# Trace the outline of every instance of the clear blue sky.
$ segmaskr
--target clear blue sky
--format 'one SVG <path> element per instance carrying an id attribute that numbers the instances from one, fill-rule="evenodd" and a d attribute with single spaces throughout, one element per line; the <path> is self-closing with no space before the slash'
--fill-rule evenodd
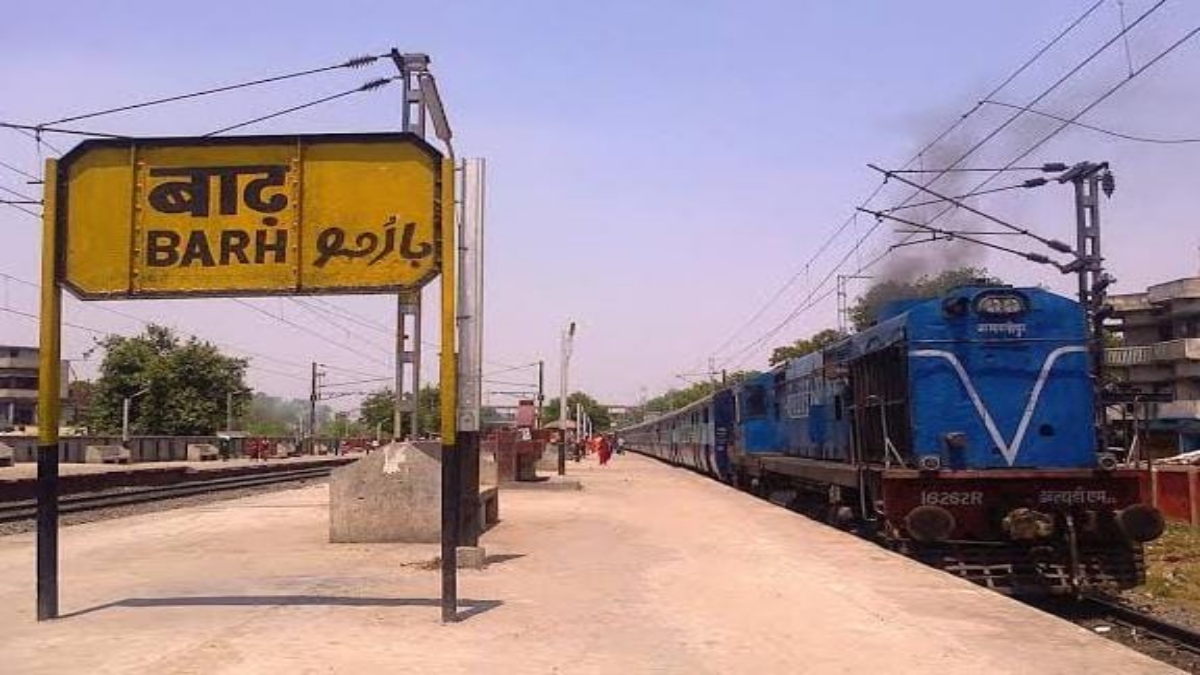
<path id="1" fill-rule="evenodd" d="M 489 159 L 488 359 L 492 370 L 546 358 L 551 392 L 556 391 L 557 333 L 569 319 L 580 322 L 573 383 L 607 401 L 627 404 L 682 382 L 676 375 L 703 370 L 708 357 L 799 269 L 799 281 L 716 358 L 718 362 L 786 317 L 871 223 L 862 219 L 803 272 L 820 244 L 878 182 L 866 162 L 896 165 L 956 117 L 1094 1 L 630 2 L 249 2 L 190 5 L 155 2 L 40 2 L 9 0 L 0 20 L 0 120 L 37 122 L 118 104 L 325 64 L 390 48 L 430 53 L 456 132 L 459 152 Z M 1030 160 L 1110 159 L 1119 177 L 1118 196 L 1105 206 L 1106 249 L 1121 291 L 1197 272 L 1199 239 L 1192 183 L 1200 146 L 1134 144 L 1075 129 L 1050 143 Z M 266 310 L 305 323 L 354 352 L 304 334 L 225 300 L 118 303 L 116 309 L 277 359 L 253 358 L 252 383 L 273 394 L 303 395 L 307 388 L 305 364 L 314 359 L 359 371 L 388 374 L 387 335 L 359 327 L 339 330 L 290 302 L 274 299 L 253 301 Z M 89 128 L 144 135 L 195 134 L 359 84 L 389 70 L 382 63 L 371 69 L 318 76 L 282 86 L 88 121 Z M 1165 137 L 1199 136 L 1197 45 L 1189 43 L 1083 120 L 1129 133 Z M 257 126 L 250 132 L 387 130 L 397 125 L 399 92 L 385 89 Z M 1108 0 L 1080 29 L 1001 95 L 1007 101 L 1026 101 L 1119 28 L 1119 2 Z M 1072 225 L 1068 190 L 1050 187 L 980 203 L 1045 234 L 1068 238 Z M 1124 45 L 1118 45 L 1041 105 L 1047 111 L 1070 114 L 1129 72 Z M 35 218 L 0 208 L 0 273 L 36 280 L 39 228 Z M 1197 3 L 1173 0 L 1131 35 L 1128 51 L 1136 67 L 1200 20 Z M 1048 270 L 974 250 L 920 248 L 927 269 L 962 261 L 984 264 L 1013 281 L 1071 288 Z M 804 313 L 773 339 L 726 365 L 762 366 L 770 347 L 834 324 L 831 296 Z M 1044 119 L 1016 125 L 987 145 L 976 167 L 1005 161 L 1049 127 Z M 925 160 L 930 167 L 964 149 L 1004 119 L 1003 110 L 987 108 Z M 139 323 L 70 300 L 66 320 L 106 330 L 132 333 Z M 0 129 L 0 160 L 36 173 L 39 159 L 31 140 Z M 0 343 L 36 343 L 34 322 L 0 312 Z M 378 296 L 337 301 L 355 312 L 390 325 L 392 301 Z M 35 312 L 35 290 L 0 278 L 4 306 Z M 847 271 L 886 248 L 894 237 L 885 226 L 849 259 Z M 89 333 L 68 329 L 67 356 L 80 357 L 92 341 Z M 0 167 L 0 186 L 31 192 L 20 176 Z M 1125 1 L 1130 21 L 1154 3 Z M 514 371 L 495 380 L 532 382 L 532 371 Z M 894 202 L 906 193 L 889 188 L 877 203 Z M 947 190 L 970 187 L 966 179 L 943 184 Z"/>

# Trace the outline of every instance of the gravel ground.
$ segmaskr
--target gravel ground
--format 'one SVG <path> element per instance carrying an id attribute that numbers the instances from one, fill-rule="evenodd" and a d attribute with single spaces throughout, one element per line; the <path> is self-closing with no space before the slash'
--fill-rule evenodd
<path id="1" fill-rule="evenodd" d="M 1107 638 L 1127 646 L 1146 655 L 1190 673 L 1200 673 L 1200 656 L 1191 652 L 1176 649 L 1170 644 L 1146 635 L 1135 629 L 1099 618 L 1082 619 L 1075 622 Z"/>
<path id="2" fill-rule="evenodd" d="M 76 513 L 62 515 L 60 521 L 61 526 L 67 526 L 131 516 L 241 498 L 259 494 L 288 490 L 320 484 L 328 481 L 328 477 L 317 477 L 238 489 L 233 489 L 143 503 L 112 507 Z M 37 528 L 35 521 L 33 519 L 0 524 L 0 536 L 4 536 L 33 531 Z M 96 495 L 103 494 L 119 494 L 126 491 L 118 489 L 101 493 L 87 493 Z"/>
<path id="3" fill-rule="evenodd" d="M 1163 641 L 1136 628 L 1131 627 L 1102 614 L 1096 614 L 1094 608 L 1079 605 L 1069 598 L 1027 599 L 1026 604 L 1072 622 L 1097 634 L 1160 661 L 1190 673 L 1200 673 L 1200 655 L 1175 648 L 1171 643 Z M 1155 612 L 1150 608 L 1133 604 L 1139 610 L 1169 621 L 1174 621 L 1173 617 Z"/>

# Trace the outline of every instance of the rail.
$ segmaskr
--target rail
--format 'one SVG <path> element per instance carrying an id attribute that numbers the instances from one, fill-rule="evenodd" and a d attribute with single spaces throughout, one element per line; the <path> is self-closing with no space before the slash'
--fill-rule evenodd
<path id="1" fill-rule="evenodd" d="M 70 495 L 61 498 L 59 504 L 60 515 L 152 502 L 223 491 L 256 487 L 294 481 L 328 477 L 334 467 L 325 466 L 221 478 L 204 479 L 163 486 L 117 489 L 97 493 Z M 37 506 L 33 499 L 0 504 L 0 523 L 28 520 L 36 518 Z"/>

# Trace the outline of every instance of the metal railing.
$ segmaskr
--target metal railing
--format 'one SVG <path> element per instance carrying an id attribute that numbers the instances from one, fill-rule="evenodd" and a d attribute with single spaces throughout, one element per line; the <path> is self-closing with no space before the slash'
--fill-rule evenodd
<path id="1" fill-rule="evenodd" d="M 1148 345 L 1127 347 L 1111 348 L 1105 349 L 1105 360 L 1107 365 L 1114 366 L 1127 366 L 1148 365 L 1158 362 L 1164 362 L 1186 360 L 1200 360 L 1200 338 L 1184 338 Z"/>

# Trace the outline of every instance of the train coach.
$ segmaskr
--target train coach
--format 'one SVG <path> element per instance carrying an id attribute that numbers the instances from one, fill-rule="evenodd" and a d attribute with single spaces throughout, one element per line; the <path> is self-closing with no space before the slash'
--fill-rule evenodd
<path id="1" fill-rule="evenodd" d="M 857 528 L 907 554 L 994 589 L 1015 594 L 1071 593 L 1132 587 L 1144 581 L 1143 544 L 1160 536 L 1165 525 L 1159 511 L 1141 500 L 1141 475 L 1098 448 L 1089 343 L 1084 316 L 1077 302 L 1042 289 L 981 284 L 953 289 L 942 297 L 893 305 L 876 325 L 817 352 L 790 361 L 678 410 L 619 432 L 632 450 L 683 466 L 789 505 L 815 510 L 834 524 Z"/>

